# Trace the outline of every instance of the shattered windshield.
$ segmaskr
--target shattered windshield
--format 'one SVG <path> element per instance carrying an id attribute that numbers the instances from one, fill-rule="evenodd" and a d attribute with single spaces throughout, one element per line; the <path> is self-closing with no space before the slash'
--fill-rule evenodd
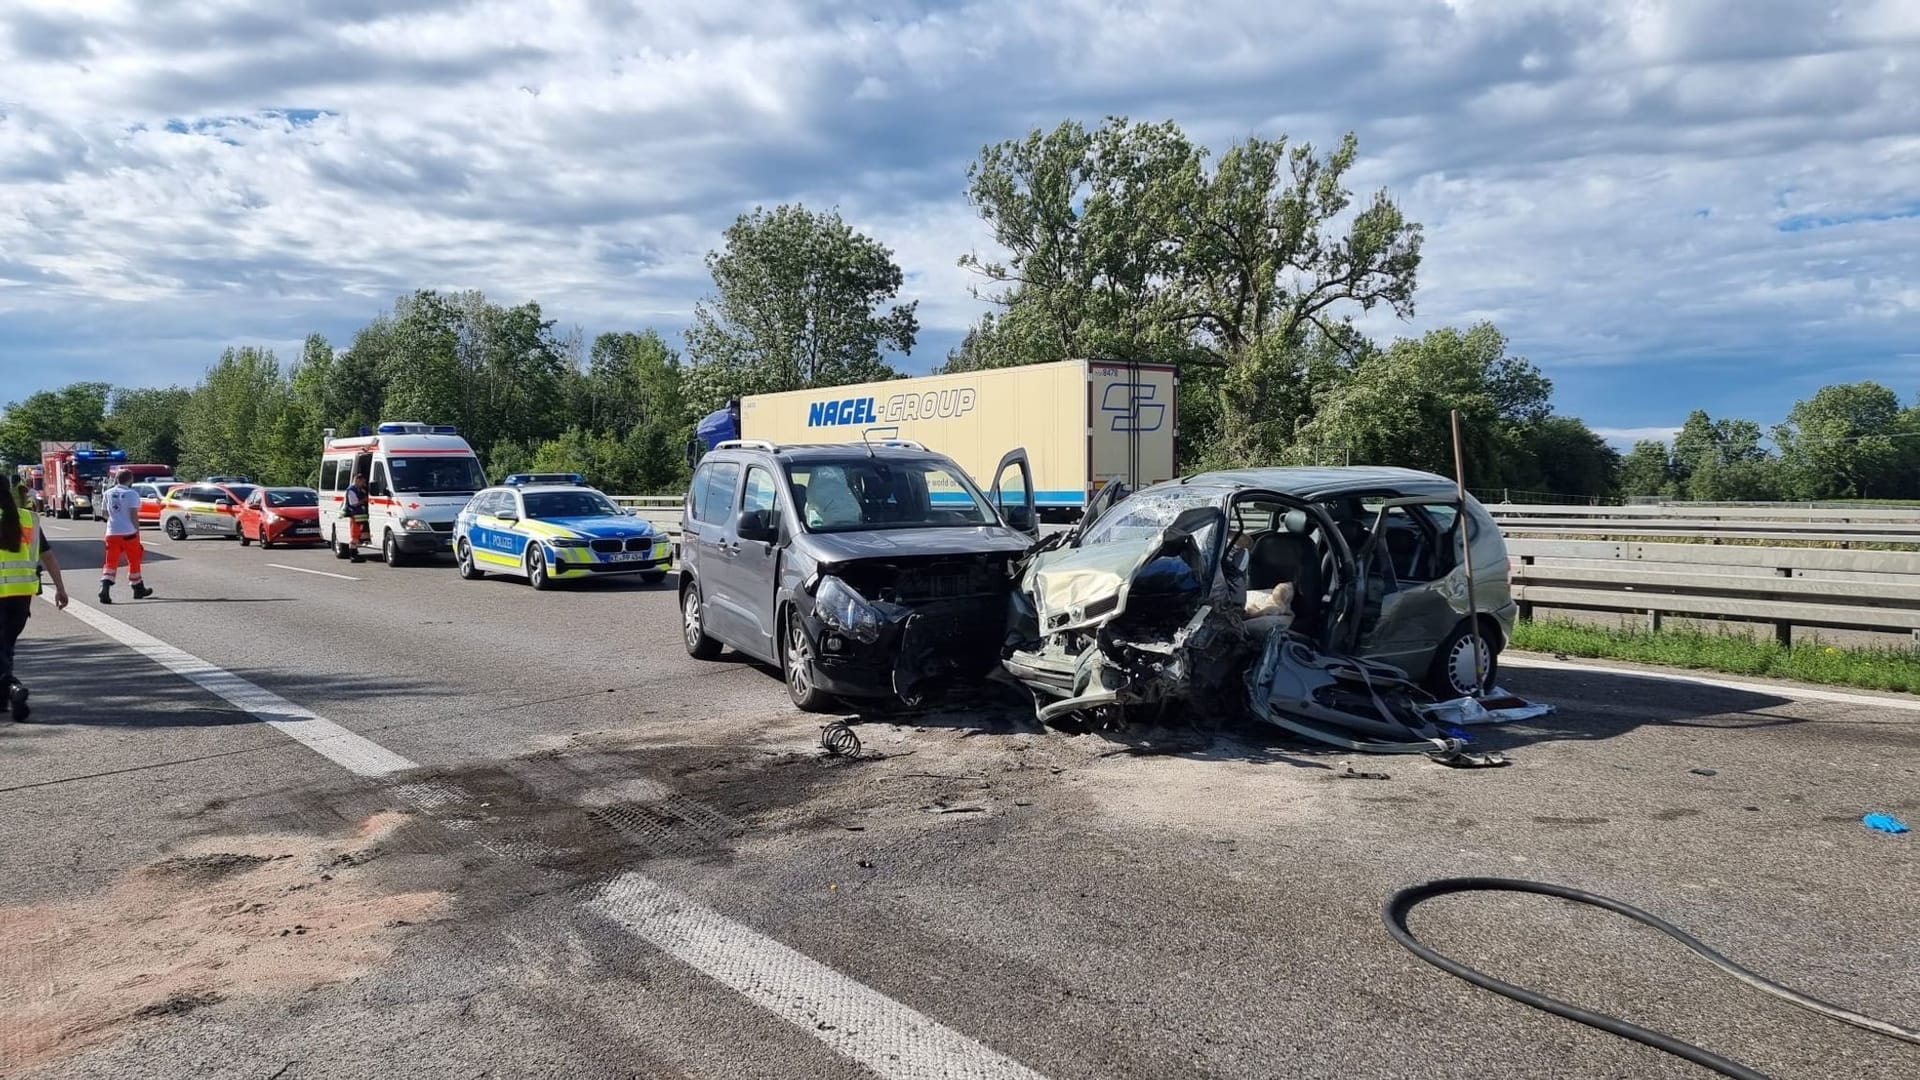
<path id="1" fill-rule="evenodd" d="M 1157 490 L 1148 490 L 1128 497 L 1116 504 L 1097 520 L 1081 538 L 1082 546 L 1105 543 L 1149 540 L 1183 513 L 1195 507 L 1218 505 L 1227 494 L 1224 489 L 1183 486 L 1175 486 Z M 1203 548 L 1211 544 L 1210 528 L 1198 535 Z"/>
<path id="2" fill-rule="evenodd" d="M 789 467 L 795 501 L 800 507 L 808 529 L 817 532 L 990 525 L 998 523 L 998 518 L 963 475 L 938 461 L 862 458 L 838 462 L 798 464 Z"/>

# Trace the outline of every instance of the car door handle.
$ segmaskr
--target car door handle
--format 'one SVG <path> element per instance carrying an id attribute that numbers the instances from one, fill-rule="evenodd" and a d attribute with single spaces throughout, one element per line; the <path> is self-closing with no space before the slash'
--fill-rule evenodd
<path id="1" fill-rule="evenodd" d="M 722 542 L 723 549 L 730 555 L 737 555 L 740 550 L 740 542 L 737 538 Z"/>

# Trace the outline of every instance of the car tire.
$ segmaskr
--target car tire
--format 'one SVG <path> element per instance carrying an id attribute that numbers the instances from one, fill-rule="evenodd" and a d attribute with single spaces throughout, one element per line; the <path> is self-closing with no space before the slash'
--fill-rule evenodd
<path id="1" fill-rule="evenodd" d="M 689 583 L 682 591 L 681 605 L 683 618 L 683 639 L 688 655 L 699 660 L 712 660 L 717 658 L 722 650 L 722 643 L 706 634 L 704 627 L 704 606 L 698 585 Z"/>
<path id="2" fill-rule="evenodd" d="M 524 563 L 528 584 L 536 590 L 543 591 L 550 590 L 557 584 L 550 573 L 543 551 L 537 543 L 528 543 Z"/>
<path id="3" fill-rule="evenodd" d="M 329 530 L 328 544 L 332 547 L 336 559 L 344 561 L 351 558 L 353 553 L 351 545 L 339 542 L 337 535 L 337 530 Z"/>
<path id="4" fill-rule="evenodd" d="M 383 558 L 387 566 L 391 568 L 404 565 L 406 560 L 400 549 L 396 535 L 389 529 L 384 532 L 382 546 Z"/>
<path id="5" fill-rule="evenodd" d="M 1493 686 L 1497 680 L 1500 645 L 1485 634 L 1483 625 L 1480 637 L 1484 668 L 1484 678 L 1478 688 L 1472 685 L 1474 658 L 1472 625 L 1463 620 L 1435 651 L 1425 687 L 1440 700 L 1449 700 L 1475 694 Z"/>
<path id="6" fill-rule="evenodd" d="M 643 572 L 640 576 L 643 583 L 650 585 L 656 585 L 662 583 L 665 579 L 667 575 L 665 571 L 657 571 L 653 572 Z"/>
<path id="7" fill-rule="evenodd" d="M 479 580 L 485 577 L 485 572 L 478 567 L 468 540 L 462 539 L 457 543 L 455 551 L 457 567 L 459 575 L 463 580 Z"/>
<path id="8" fill-rule="evenodd" d="M 786 684 L 790 699 L 796 707 L 807 712 L 825 712 L 831 710 L 834 698 L 817 688 L 817 675 L 813 662 L 813 649 L 805 634 L 804 625 L 797 610 L 789 606 L 783 623 L 782 646 L 780 653 L 783 680 Z"/>
<path id="9" fill-rule="evenodd" d="M 252 541 L 245 532 L 243 526 L 236 526 L 236 534 L 241 546 L 244 547 L 251 546 Z"/>
<path id="10" fill-rule="evenodd" d="M 270 549 L 275 545 L 269 538 L 263 525 L 259 531 L 258 538 L 260 546 L 264 551 Z"/>
<path id="11" fill-rule="evenodd" d="M 186 529 L 181 519 L 176 517 L 167 520 L 164 524 L 163 530 L 170 540 L 177 541 L 183 541 L 187 539 Z"/>

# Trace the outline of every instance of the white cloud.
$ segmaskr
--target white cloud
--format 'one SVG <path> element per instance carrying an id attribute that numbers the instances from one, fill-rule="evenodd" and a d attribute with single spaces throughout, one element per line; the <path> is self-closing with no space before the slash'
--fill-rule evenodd
<path id="1" fill-rule="evenodd" d="M 1642 441 L 1670 442 L 1680 430 L 1678 426 L 1668 427 L 1653 426 L 1632 428 L 1594 427 L 1593 431 L 1608 442 L 1622 449 L 1629 448 L 1632 444 Z"/>
<path id="2" fill-rule="evenodd" d="M 898 252 L 930 340 L 953 338 L 979 309 L 954 258 L 989 241 L 961 196 L 964 168 L 981 144 L 1069 118 L 1171 117 L 1214 145 L 1255 132 L 1330 141 L 1349 128 L 1362 137 L 1356 188 L 1386 185 L 1428 231 L 1416 320 L 1368 320 L 1382 334 L 1489 317 L 1556 379 L 1566 409 L 1631 432 L 1699 404 L 1717 414 L 1776 416 L 1832 373 L 1905 380 L 1920 311 L 1920 4 L 1881 0 L 1830 7 L 1776 0 L 1646 3 L 1635 0 L 1352 0 L 1282 12 L 1256 0 L 1103 2 L 731 0 L 635 5 L 608 0 L 288 0 L 284 3 L 15 0 L 0 17 L 0 364 L 9 376 L 191 379 L 222 343 L 294 340 L 307 329 L 349 330 L 406 288 L 475 287 L 596 329 L 682 323 L 706 284 L 701 258 L 737 212 L 789 199 L 834 206 Z"/>

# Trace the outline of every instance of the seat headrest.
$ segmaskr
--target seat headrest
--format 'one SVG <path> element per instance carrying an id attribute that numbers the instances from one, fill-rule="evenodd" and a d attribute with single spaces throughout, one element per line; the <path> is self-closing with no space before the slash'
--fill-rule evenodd
<path id="1" fill-rule="evenodd" d="M 1309 521 L 1307 513 L 1302 510 L 1292 510 L 1283 515 L 1282 521 L 1283 527 L 1287 532 L 1297 535 L 1303 535 L 1308 531 Z"/>

